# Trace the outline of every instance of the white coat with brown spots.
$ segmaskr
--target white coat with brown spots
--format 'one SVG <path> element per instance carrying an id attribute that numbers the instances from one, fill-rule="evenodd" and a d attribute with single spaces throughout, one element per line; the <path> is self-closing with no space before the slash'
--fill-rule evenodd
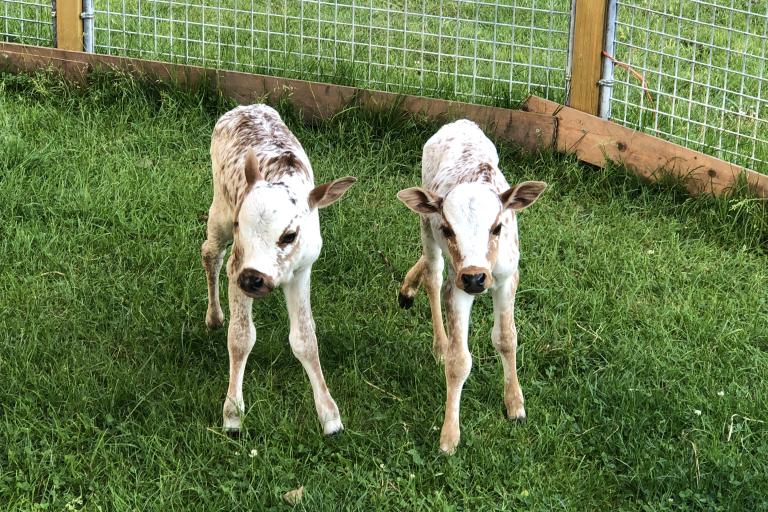
<path id="1" fill-rule="evenodd" d="M 525 419 L 523 397 L 516 374 L 516 330 L 514 320 L 514 301 L 518 278 L 519 246 L 516 213 L 534 202 L 547 186 L 541 181 L 523 182 L 511 188 L 499 169 L 497 149 L 474 122 L 459 120 L 442 127 L 424 146 L 422 162 L 422 186 L 399 191 L 398 197 L 406 206 L 420 215 L 422 256 L 407 274 L 400 290 L 400 306 L 409 308 L 420 284 L 424 284 L 430 302 L 434 336 L 433 349 L 437 358 L 444 360 L 447 391 L 445 416 L 439 446 L 447 454 L 454 451 L 460 439 L 459 419 L 460 395 L 472 363 L 467 342 L 469 318 L 475 296 L 491 289 L 494 311 L 492 341 L 501 356 L 504 372 L 504 400 L 508 417 L 512 419 Z M 441 287 L 445 304 L 447 335 L 443 324 L 441 308 Z M 448 278 L 443 287 L 444 253 L 448 255 Z"/>
<path id="2" fill-rule="evenodd" d="M 356 180 L 351 176 L 315 187 L 311 164 L 301 145 L 274 109 L 264 104 L 237 107 L 221 117 L 214 128 L 211 147 L 214 192 L 207 225 L 207 239 L 202 246 L 202 259 L 208 281 L 208 307 L 206 323 L 210 329 L 222 326 L 224 318 L 219 299 L 218 279 L 226 247 L 233 240 L 232 249 L 227 267 L 230 319 L 228 331 L 229 385 L 223 409 L 224 429 L 231 432 L 239 432 L 244 406 L 242 386 L 246 360 L 255 342 L 256 333 L 252 318 L 252 302 L 267 295 L 275 288 L 282 286 L 290 319 L 289 344 L 309 377 L 317 413 L 325 434 L 331 434 L 343 429 L 338 408 L 327 388 L 321 368 L 310 301 L 310 275 L 312 265 L 319 256 L 322 243 L 319 225 L 318 209 L 337 201 Z"/>

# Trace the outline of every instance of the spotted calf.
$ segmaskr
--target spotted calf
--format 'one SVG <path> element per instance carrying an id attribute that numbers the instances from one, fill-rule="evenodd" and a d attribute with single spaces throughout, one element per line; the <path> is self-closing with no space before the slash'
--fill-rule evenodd
<path id="1" fill-rule="evenodd" d="M 301 145 L 274 109 L 265 105 L 240 106 L 222 116 L 214 128 L 211 146 L 214 192 L 207 225 L 207 239 L 202 246 L 202 259 L 208 281 L 208 307 L 206 323 L 210 329 L 221 326 L 224 319 L 218 292 L 218 278 L 227 244 L 234 241 L 227 267 L 230 319 L 228 331 L 229 368 L 229 385 L 223 409 L 224 429 L 239 432 L 244 405 L 242 383 L 247 358 L 255 341 L 256 334 L 252 318 L 252 302 L 267 295 L 278 286 L 283 288 L 290 319 L 289 345 L 309 376 L 317 412 L 325 434 L 332 434 L 343 429 L 338 408 L 327 388 L 321 368 L 310 301 L 310 274 L 312 265 L 318 257 L 322 243 L 319 225 L 318 209 L 336 202 L 356 180 L 352 177 L 346 177 L 315 187 L 311 164 Z"/>
<path id="2" fill-rule="evenodd" d="M 467 120 L 460 120 L 442 127 L 424 146 L 422 162 L 422 186 L 400 191 L 397 196 L 409 208 L 420 215 L 422 256 L 407 274 L 400 290 L 400 306 L 409 308 L 420 284 L 424 284 L 430 302 L 434 336 L 433 349 L 437 357 L 444 360 L 447 391 L 445 416 L 439 447 L 448 454 L 454 451 L 460 439 L 459 419 L 460 395 L 472 364 L 467 342 L 470 311 L 476 295 L 491 289 L 494 311 L 492 342 L 501 356 L 504 372 L 504 399 L 508 418 L 525 419 L 523 399 L 516 372 L 516 354 L 517 340 L 514 319 L 514 301 L 518 278 L 519 246 L 516 213 L 534 202 L 547 186 L 543 181 L 527 181 L 510 188 L 499 167 L 496 148 L 476 124 Z M 448 278 L 443 286 L 444 252 L 448 255 Z M 444 328 L 441 309 L 441 287 L 443 295 L 448 331 Z"/>

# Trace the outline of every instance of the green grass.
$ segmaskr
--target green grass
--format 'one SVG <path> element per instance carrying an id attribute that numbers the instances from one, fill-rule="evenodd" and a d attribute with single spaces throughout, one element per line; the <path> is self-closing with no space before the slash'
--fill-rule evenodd
<path id="1" fill-rule="evenodd" d="M 436 127 L 408 118 L 352 109 L 319 126 L 307 127 L 284 108 L 286 119 L 307 150 L 320 181 L 350 174 L 360 179 L 344 200 L 321 213 L 325 248 L 314 269 L 313 297 L 323 368 L 348 430 L 339 437 L 323 438 L 315 416 L 309 384 L 287 343 L 288 325 L 280 293 L 256 304 L 257 342 L 249 361 L 244 388 L 248 410 L 243 438 L 235 441 L 220 434 L 220 415 L 227 382 L 226 334 L 205 330 L 206 289 L 199 254 L 211 189 L 207 149 L 214 120 L 231 105 L 210 91 L 185 92 L 110 75 L 95 76 L 86 88 L 67 85 L 48 75 L 11 77 L 0 76 L 0 433 L 0 502 L 5 510 L 233 510 L 282 508 L 281 494 L 304 484 L 307 493 L 299 509 L 426 510 L 768 510 L 768 422 L 767 226 L 765 202 L 746 198 L 690 199 L 675 186 L 648 186 L 616 167 L 599 171 L 553 155 L 529 157 L 502 146 L 502 166 L 511 181 L 542 178 L 551 185 L 539 202 L 520 216 L 522 260 L 516 315 L 520 334 L 519 371 L 530 417 L 524 425 L 511 424 L 502 417 L 502 368 L 490 342 L 492 312 L 489 297 L 478 299 L 473 312 L 470 343 L 475 363 L 463 397 L 462 443 L 453 458 L 437 454 L 444 395 L 443 371 L 432 359 L 428 304 L 422 293 L 410 312 L 397 309 L 397 285 L 419 254 L 417 219 L 393 197 L 398 189 L 419 183 L 420 147 Z"/>

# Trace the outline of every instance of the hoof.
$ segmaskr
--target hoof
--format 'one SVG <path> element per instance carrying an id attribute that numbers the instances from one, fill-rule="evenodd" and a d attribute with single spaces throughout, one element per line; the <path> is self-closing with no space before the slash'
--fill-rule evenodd
<path id="1" fill-rule="evenodd" d="M 505 408 L 503 412 L 505 416 L 509 421 L 516 422 L 522 424 L 526 423 L 526 413 L 524 407 L 520 406 L 516 410 L 512 411 Z"/>
<path id="2" fill-rule="evenodd" d="M 398 301 L 399 305 L 402 309 L 410 309 L 413 305 L 414 301 L 414 297 L 405 295 L 406 294 L 400 293 L 398 297 Z"/>
<path id="3" fill-rule="evenodd" d="M 460 441 L 460 433 L 458 429 L 452 430 L 443 427 L 441 432 L 439 448 L 442 453 L 446 455 L 453 455 Z"/>
<path id="4" fill-rule="evenodd" d="M 241 438 L 241 431 L 238 429 L 225 429 L 224 432 L 230 439 L 237 440 Z"/>
<path id="5" fill-rule="evenodd" d="M 324 435 L 329 436 L 340 434 L 344 429 L 343 425 L 340 419 L 333 419 L 335 420 L 330 420 L 324 423 L 323 428 Z"/>
<path id="6" fill-rule="evenodd" d="M 441 442 L 440 445 L 440 450 L 443 455 L 450 456 L 455 454 L 456 449 L 458 445 L 458 441 L 454 442 L 456 443 L 445 443 Z"/>
<path id="7" fill-rule="evenodd" d="M 206 315 L 205 321 L 206 325 L 209 330 L 214 330 L 218 329 L 222 327 L 224 322 L 224 316 L 222 312 L 218 314 L 210 314 Z"/>
<path id="8" fill-rule="evenodd" d="M 344 433 L 344 429 L 343 427 L 333 432 L 326 434 L 324 434 L 326 438 L 333 439 L 338 439 L 343 437 Z"/>

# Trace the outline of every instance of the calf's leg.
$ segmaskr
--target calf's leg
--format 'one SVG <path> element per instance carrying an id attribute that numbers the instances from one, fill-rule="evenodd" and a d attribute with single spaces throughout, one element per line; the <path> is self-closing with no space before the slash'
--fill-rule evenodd
<path id="1" fill-rule="evenodd" d="M 208 306 L 206 316 L 206 324 L 211 330 L 223 326 L 224 316 L 220 303 L 219 290 L 219 276 L 227 244 L 231 239 L 231 229 L 227 229 L 227 222 L 231 222 L 226 217 L 226 211 L 215 198 L 209 210 L 207 226 L 207 240 L 202 244 L 201 253 L 201 259 L 206 272 L 208 295 Z"/>
<path id="2" fill-rule="evenodd" d="M 514 274 L 497 283 L 497 287 L 493 291 L 494 323 L 492 334 L 492 341 L 501 358 L 504 372 L 504 401 L 508 418 L 514 420 L 521 420 L 525 418 L 524 399 L 518 380 L 516 369 L 517 336 L 514 318 L 514 305 L 515 295 L 518 279 L 518 274 Z"/>
<path id="3" fill-rule="evenodd" d="M 411 268 L 407 273 L 401 286 L 398 299 L 399 304 L 401 308 L 408 309 L 412 307 L 414 299 L 422 280 L 426 264 L 425 258 L 423 255 Z"/>
<path id="4" fill-rule="evenodd" d="M 455 451 L 460 439 L 459 417 L 461 393 L 465 382 L 471 370 L 472 360 L 468 347 L 468 331 L 469 317 L 474 297 L 456 288 L 454 284 L 456 278 L 449 274 L 444 290 L 445 296 L 446 314 L 448 326 L 448 344 L 445 354 L 445 373 L 447 390 L 445 416 L 440 439 L 440 449 L 447 454 L 451 454 Z"/>
<path id="5" fill-rule="evenodd" d="M 234 277 L 230 275 L 228 289 L 230 313 L 230 321 L 228 331 L 229 370 L 229 384 L 223 410 L 223 425 L 225 430 L 237 432 L 241 427 L 241 416 L 244 411 L 244 403 L 242 391 L 243 380 L 247 359 L 255 342 L 256 332 L 252 319 L 252 299 L 246 296 L 239 288 Z"/>
<path id="6" fill-rule="evenodd" d="M 329 435 L 343 430 L 343 426 L 338 408 L 327 387 L 320 364 L 317 341 L 315 333 L 315 325 L 312 314 L 310 299 L 310 267 L 296 273 L 291 281 L 283 285 L 286 303 L 290 319 L 290 329 L 289 340 L 293 353 L 303 366 L 311 384 L 317 414 L 325 435 Z"/>
<path id="7" fill-rule="evenodd" d="M 442 287 L 444 263 L 441 250 L 433 238 L 428 221 L 422 218 L 420 222 L 422 243 L 422 255 L 415 265 L 407 273 L 400 291 L 399 300 L 401 307 L 410 308 L 420 283 L 424 283 L 430 306 L 434 337 L 433 338 L 433 355 L 439 360 L 443 359 L 448 342 L 443 322 L 440 296 Z"/>

